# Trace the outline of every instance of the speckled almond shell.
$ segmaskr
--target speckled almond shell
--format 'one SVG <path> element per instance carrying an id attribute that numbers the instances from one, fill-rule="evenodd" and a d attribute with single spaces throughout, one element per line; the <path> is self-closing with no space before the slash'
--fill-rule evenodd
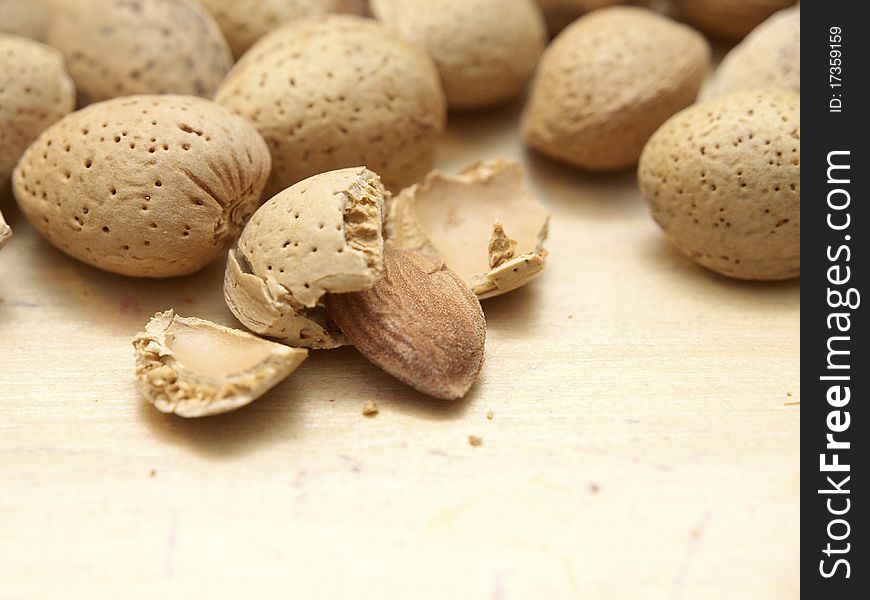
<path id="1" fill-rule="evenodd" d="M 448 103 L 451 108 L 477 108 L 505 102 L 521 93 L 531 78 L 546 43 L 546 30 L 541 13 L 534 0 L 371 0 L 370 5 L 374 16 L 415 43 L 432 57 L 439 71 Z"/>
<path id="2" fill-rule="evenodd" d="M 329 321 L 324 311 L 322 297 L 329 293 L 357 291 L 370 288 L 381 274 L 383 246 L 382 228 L 385 191 L 377 175 L 362 166 L 320 174 L 299 182 L 270 199 L 253 216 L 240 237 L 237 246 L 229 255 L 224 290 L 227 305 L 240 321 L 254 332 L 274 338 L 291 345 L 315 348 L 331 348 L 345 343 L 343 337 Z"/>
<path id="3" fill-rule="evenodd" d="M 120 96 L 140 94 L 187 94 L 211 98 L 232 64 L 232 54 L 217 24 L 207 11 L 194 0 L 65 0 L 57 2 L 47 41 L 64 54 L 77 89 L 79 106 Z"/>
<path id="4" fill-rule="evenodd" d="M 105 270 L 130 276 L 165 277 L 193 273 L 224 253 L 258 205 L 269 171 L 270 157 L 263 139 L 249 123 L 211 102 L 194 96 L 130 96 L 95 104 L 71 114 L 44 132 L 24 154 L 13 175 L 13 190 L 21 209 L 34 226 L 54 245 L 79 260 Z"/>
<path id="5" fill-rule="evenodd" d="M 329 313 L 355 347 L 369 360 L 393 376 L 420 391 L 436 398 L 451 400 L 464 397 L 476 380 L 484 362 L 486 330 L 485 318 L 478 299 L 462 279 L 446 267 L 442 261 L 414 250 L 389 250 L 384 257 L 384 274 L 370 289 L 355 293 L 331 294 L 327 300 Z"/>
<path id="6" fill-rule="evenodd" d="M 712 36 L 732 40 L 743 38 L 766 19 L 776 12 L 795 5 L 797 0 L 672 0 L 672 4 L 678 16 Z"/>
<path id="7" fill-rule="evenodd" d="M 649 6 L 651 0 L 537 0 L 546 20 L 548 29 L 552 34 L 556 34 L 569 24 L 585 13 L 602 8 L 618 4 L 630 4 L 644 6 Z"/>
<path id="8" fill-rule="evenodd" d="M 268 190 L 272 195 L 301 180 L 321 172 L 363 164 L 379 174 L 387 188 L 397 190 L 421 178 L 431 168 L 437 139 L 445 126 L 446 105 L 436 69 L 426 55 L 374 20 L 342 15 L 301 19 L 279 28 L 260 40 L 236 65 L 218 90 L 216 101 L 252 122 L 265 137 L 273 156 L 273 171 Z"/>
<path id="9" fill-rule="evenodd" d="M 669 117 L 695 100 L 710 63 L 710 49 L 705 39 L 692 29 L 642 8 L 613 7 L 595 11 L 579 19 L 561 33 L 550 45 L 541 60 L 523 117 L 522 132 L 527 144 L 549 156 L 584 169 L 602 171 L 624 169 L 634 164 L 650 135 Z"/>
<path id="10" fill-rule="evenodd" d="M 361 14 L 363 10 L 363 0 L 199 0 L 213 16 L 220 26 L 235 56 L 239 57 L 259 39 L 275 28 L 296 19 L 334 13 L 350 13 Z"/>
<path id="11" fill-rule="evenodd" d="M 656 132 L 643 152 L 639 166 L 639 183 L 653 216 L 677 248 L 697 262 L 724 275 L 741 279 L 778 280 L 798 277 L 800 273 L 800 96 L 796 91 L 768 90 L 725 95 L 693 106 L 676 115 Z"/>
<path id="12" fill-rule="evenodd" d="M 705 93 L 707 97 L 738 91 L 776 87 L 800 91 L 800 7 L 794 7 L 777 13 L 764 22 L 728 53 L 722 61 Z"/>
<path id="13" fill-rule="evenodd" d="M 289 348 L 244 332 L 192 317 L 180 317 L 170 310 L 155 315 L 146 326 L 145 331 L 138 333 L 132 340 L 136 362 L 136 383 L 142 395 L 160 411 L 184 417 L 199 417 L 220 414 L 237 409 L 254 401 L 294 371 L 307 358 L 307 350 Z"/>
<path id="14" fill-rule="evenodd" d="M 62 55 L 54 49 L 37 42 L 17 36 L 0 34 L 0 189 L 5 186 L 15 165 L 28 146 L 49 126 L 72 110 L 75 103 L 75 92 L 72 80 L 66 71 Z"/>

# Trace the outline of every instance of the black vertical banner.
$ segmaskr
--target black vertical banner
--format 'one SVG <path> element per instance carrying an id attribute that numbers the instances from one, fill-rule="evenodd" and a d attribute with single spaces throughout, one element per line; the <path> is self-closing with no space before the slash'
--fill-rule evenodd
<path id="1" fill-rule="evenodd" d="M 870 363 L 865 300 L 867 271 L 870 266 L 866 239 L 870 234 L 870 165 L 868 148 L 870 131 L 865 114 L 870 108 L 866 80 L 870 65 L 870 31 L 862 14 L 867 10 L 867 2 L 810 0 L 802 2 L 801 53 L 802 154 L 801 309 L 801 590 L 806 598 L 868 598 L 870 571 L 870 535 L 867 530 L 870 415 L 867 410 Z"/>

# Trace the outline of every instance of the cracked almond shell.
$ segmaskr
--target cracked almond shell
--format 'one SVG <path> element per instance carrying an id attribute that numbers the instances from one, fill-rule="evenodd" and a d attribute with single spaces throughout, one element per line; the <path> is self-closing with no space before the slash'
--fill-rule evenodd
<path id="1" fill-rule="evenodd" d="M 187 94 L 211 98 L 233 63 L 232 54 L 218 25 L 207 11 L 194 0 L 64 0 L 51 3 L 54 10 L 46 41 L 63 53 L 77 89 L 79 106 L 120 96 L 143 94 Z"/>
<path id="2" fill-rule="evenodd" d="M 790 90 L 764 90 L 724 95 L 692 106 L 674 116 L 653 135 L 643 152 L 638 171 L 640 188 L 650 207 L 652 215 L 676 247 L 699 264 L 729 277 L 754 280 L 780 280 L 799 277 L 800 273 L 800 94 Z"/>
<path id="3" fill-rule="evenodd" d="M 277 339 L 290 345 L 317 348 L 332 348 L 344 343 L 344 338 L 329 320 L 323 305 L 323 297 L 330 293 L 358 291 L 370 288 L 380 275 L 383 267 L 383 244 L 382 227 L 385 190 L 377 175 L 362 166 L 323 173 L 304 180 L 279 193 L 259 208 L 244 229 L 235 248 L 229 254 L 225 278 L 224 293 L 227 305 L 243 324 L 256 333 Z"/>
<path id="4" fill-rule="evenodd" d="M 538 275 L 543 269 L 546 255 L 543 245 L 548 233 L 549 214 L 524 185 L 522 169 L 518 163 L 502 160 L 491 160 L 470 165 L 454 176 L 434 171 L 421 183 L 410 186 L 397 195 L 390 204 L 386 225 L 388 247 L 415 249 L 444 261 L 450 269 L 462 278 L 481 299 L 497 296 L 520 287 Z"/>
<path id="5" fill-rule="evenodd" d="M 264 141 L 250 124 L 210 101 L 193 96 L 128 96 L 96 104 L 71 114 L 46 130 L 26 152 L 13 173 L 13 190 L 24 215 L 51 243 L 75 258 L 101 269 L 130 276 L 166 277 L 195 272 L 224 253 L 259 204 L 260 195 L 269 175 L 270 157 Z"/>
<path id="6" fill-rule="evenodd" d="M 327 304 L 331 317 L 362 355 L 391 375 L 420 391 L 436 398 L 450 400 L 464 397 L 476 380 L 482 368 L 486 333 L 485 318 L 478 299 L 467 285 L 440 260 L 414 250 L 388 250 L 384 256 L 384 272 L 371 289 L 360 292 L 328 295 Z"/>
<path id="7" fill-rule="evenodd" d="M 6 185 L 15 165 L 30 144 L 49 126 L 73 110 L 75 103 L 75 91 L 73 83 L 65 68 L 63 56 L 55 49 L 32 40 L 12 35 L 0 34 L 0 189 Z"/>
<path id="8" fill-rule="evenodd" d="M 800 91 L 800 6 L 775 13 L 760 25 L 724 57 L 704 95 L 711 97 L 737 91 L 769 88 L 774 87 Z"/>
<path id="9" fill-rule="evenodd" d="M 241 331 L 221 326 L 201 319 L 180 317 L 171 310 L 155 314 L 144 330 L 132 339 L 136 362 L 136 382 L 143 396 L 160 411 L 184 417 L 200 417 L 231 411 L 251 403 L 293 372 L 306 358 L 307 350 L 290 348 Z"/>

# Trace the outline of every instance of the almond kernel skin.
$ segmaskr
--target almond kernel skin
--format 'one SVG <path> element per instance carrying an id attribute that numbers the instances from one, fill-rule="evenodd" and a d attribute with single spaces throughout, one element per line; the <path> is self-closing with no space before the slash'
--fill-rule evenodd
<path id="1" fill-rule="evenodd" d="M 440 261 L 417 251 L 407 250 L 389 250 L 384 257 L 384 274 L 371 289 L 360 292 L 329 295 L 326 300 L 330 315 L 346 336 L 364 356 L 390 374 L 421 392 L 440 399 L 450 400 L 463 398 L 478 377 L 484 360 L 485 320 L 479 301 L 469 287 Z"/>

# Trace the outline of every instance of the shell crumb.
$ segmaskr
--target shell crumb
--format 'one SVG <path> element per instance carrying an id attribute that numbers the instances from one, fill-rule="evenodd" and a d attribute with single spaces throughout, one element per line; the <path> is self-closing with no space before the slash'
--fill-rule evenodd
<path id="1" fill-rule="evenodd" d="M 512 239 L 507 236 L 500 221 L 496 220 L 489 242 L 489 266 L 494 269 L 504 264 L 514 257 L 517 241 Z"/>
<path id="2" fill-rule="evenodd" d="M 362 414 L 367 417 L 373 417 L 378 414 L 379 410 L 375 401 L 369 400 L 363 405 L 362 410 Z"/>
<path id="3" fill-rule="evenodd" d="M 468 442 L 471 446 L 476 447 L 480 447 L 483 443 L 483 441 L 481 437 L 474 435 L 469 435 L 468 438 Z"/>

